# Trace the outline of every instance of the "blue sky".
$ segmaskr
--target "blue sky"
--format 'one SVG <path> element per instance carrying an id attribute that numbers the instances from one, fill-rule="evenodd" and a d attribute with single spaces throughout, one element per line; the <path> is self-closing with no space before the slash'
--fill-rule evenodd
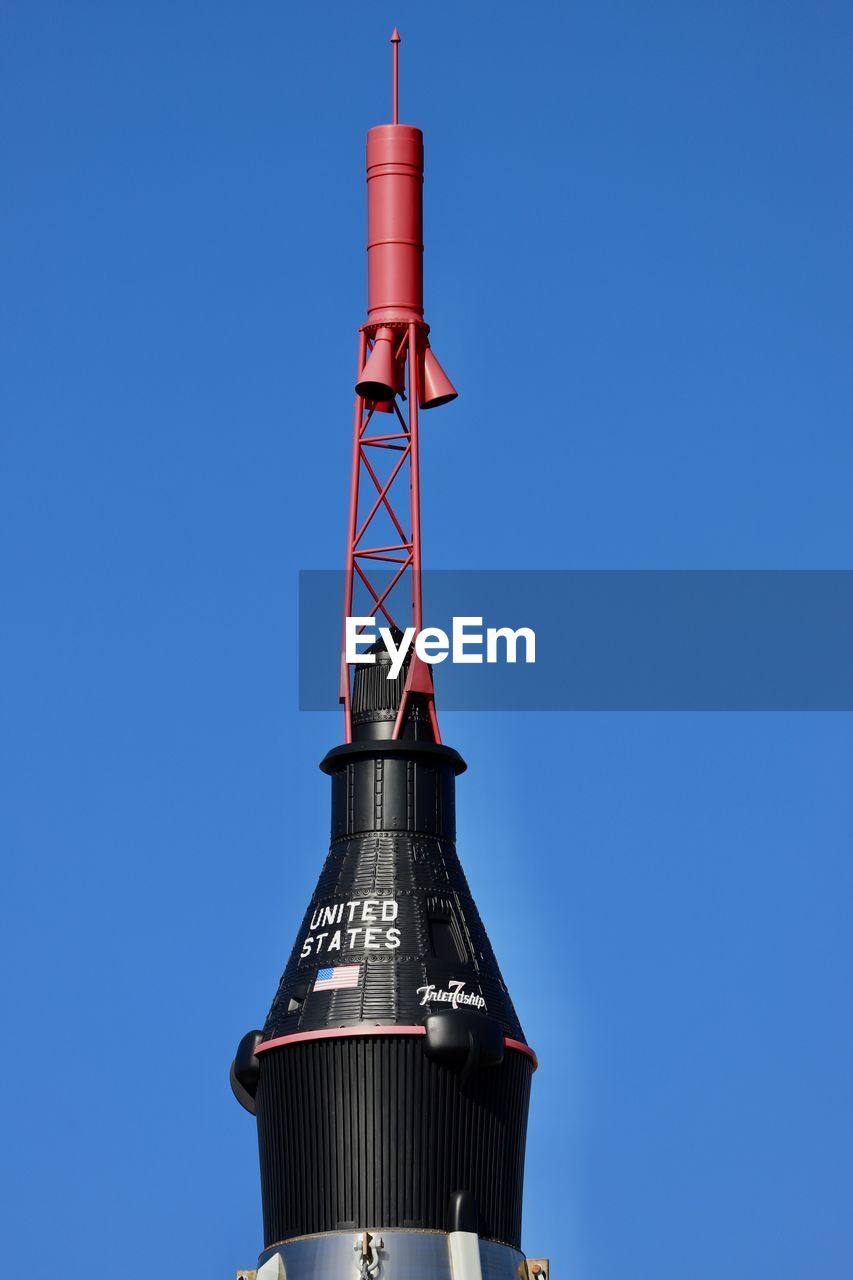
<path id="1" fill-rule="evenodd" d="M 3 928 L 4 1260 L 9 1271 L 82 1280 L 122 1253 L 124 1275 L 223 1275 L 254 1262 L 261 1240 L 255 1133 L 228 1091 L 227 1068 L 239 1036 L 264 1017 L 328 843 L 328 784 L 315 765 L 341 732 L 336 715 L 297 712 L 296 587 L 300 568 L 337 568 L 343 549 L 356 328 L 364 314 L 363 132 L 388 116 L 387 37 L 395 21 L 403 32 L 401 118 L 426 130 L 427 307 L 436 349 L 462 394 L 423 428 L 424 544 L 430 568 L 851 568 L 851 77 L 851 9 L 842 3 L 434 4 L 27 3 L 5 0 L 0 60 L 3 197 L 0 417 Z M 841 1278 L 851 1274 L 851 716 L 840 714 L 454 714 L 442 726 L 471 767 L 459 784 L 460 853 L 530 1040 L 539 1051 L 528 1151 L 525 1247 L 553 1261 L 556 1280 Z"/>

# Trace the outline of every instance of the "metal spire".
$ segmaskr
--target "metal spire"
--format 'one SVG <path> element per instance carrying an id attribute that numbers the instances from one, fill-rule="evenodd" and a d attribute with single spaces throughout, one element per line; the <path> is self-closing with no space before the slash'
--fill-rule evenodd
<path id="1" fill-rule="evenodd" d="M 398 124 L 399 106 L 399 46 L 401 39 L 398 29 L 395 27 L 390 39 L 392 46 L 392 124 Z"/>

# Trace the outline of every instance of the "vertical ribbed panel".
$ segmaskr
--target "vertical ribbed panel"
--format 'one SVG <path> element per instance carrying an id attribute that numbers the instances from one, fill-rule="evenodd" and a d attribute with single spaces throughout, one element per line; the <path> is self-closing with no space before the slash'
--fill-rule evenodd
<path id="1" fill-rule="evenodd" d="M 443 1229 L 450 1192 L 469 1189 L 479 1202 L 481 1236 L 520 1248 L 524 1156 L 532 1064 L 526 1056 L 509 1050 L 500 1066 L 478 1070 L 460 1090 L 458 1075 L 426 1058 L 421 1037 L 367 1036 L 311 1041 L 271 1050 L 263 1055 L 257 1102 L 265 1247 L 296 1236 L 366 1227 Z"/>
<path id="2" fill-rule="evenodd" d="M 389 660 L 358 664 L 352 691 L 352 716 L 355 724 L 384 719 L 394 719 L 400 703 L 408 668 L 406 663 L 396 678 L 389 678 Z"/>

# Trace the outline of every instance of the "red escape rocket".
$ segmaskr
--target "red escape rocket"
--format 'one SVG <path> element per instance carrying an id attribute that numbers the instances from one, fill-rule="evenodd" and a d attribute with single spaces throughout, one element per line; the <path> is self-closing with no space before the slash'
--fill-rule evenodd
<path id="1" fill-rule="evenodd" d="M 344 710 L 344 739 L 320 764 L 331 780 L 331 844 L 263 1028 L 243 1036 L 230 1072 L 236 1099 L 257 1118 L 264 1230 L 257 1280 L 526 1280 L 547 1274 L 547 1263 L 528 1263 L 520 1249 L 522 1190 L 529 1095 L 537 1058 L 528 1045 L 460 864 L 455 845 L 455 785 L 466 764 L 439 736 L 430 667 L 412 653 L 397 677 L 389 679 L 390 658 L 381 640 L 373 646 L 374 663 L 348 666 L 342 644 L 340 697 Z M 344 616 L 372 616 L 400 633 L 406 625 L 421 630 L 419 412 L 445 405 L 457 395 L 431 348 L 423 307 L 422 131 L 398 122 L 398 34 L 393 36 L 393 121 L 367 133 L 368 310 L 360 331 L 348 528 Z"/>

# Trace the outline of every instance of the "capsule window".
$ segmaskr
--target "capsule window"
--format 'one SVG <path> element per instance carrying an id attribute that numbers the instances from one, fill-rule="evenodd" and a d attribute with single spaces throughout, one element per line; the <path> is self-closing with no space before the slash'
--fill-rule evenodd
<path id="1" fill-rule="evenodd" d="M 451 962 L 467 960 L 467 951 L 453 904 L 446 899 L 437 899 L 433 898 L 428 900 L 427 909 L 430 945 L 430 950 L 436 959 Z"/>

